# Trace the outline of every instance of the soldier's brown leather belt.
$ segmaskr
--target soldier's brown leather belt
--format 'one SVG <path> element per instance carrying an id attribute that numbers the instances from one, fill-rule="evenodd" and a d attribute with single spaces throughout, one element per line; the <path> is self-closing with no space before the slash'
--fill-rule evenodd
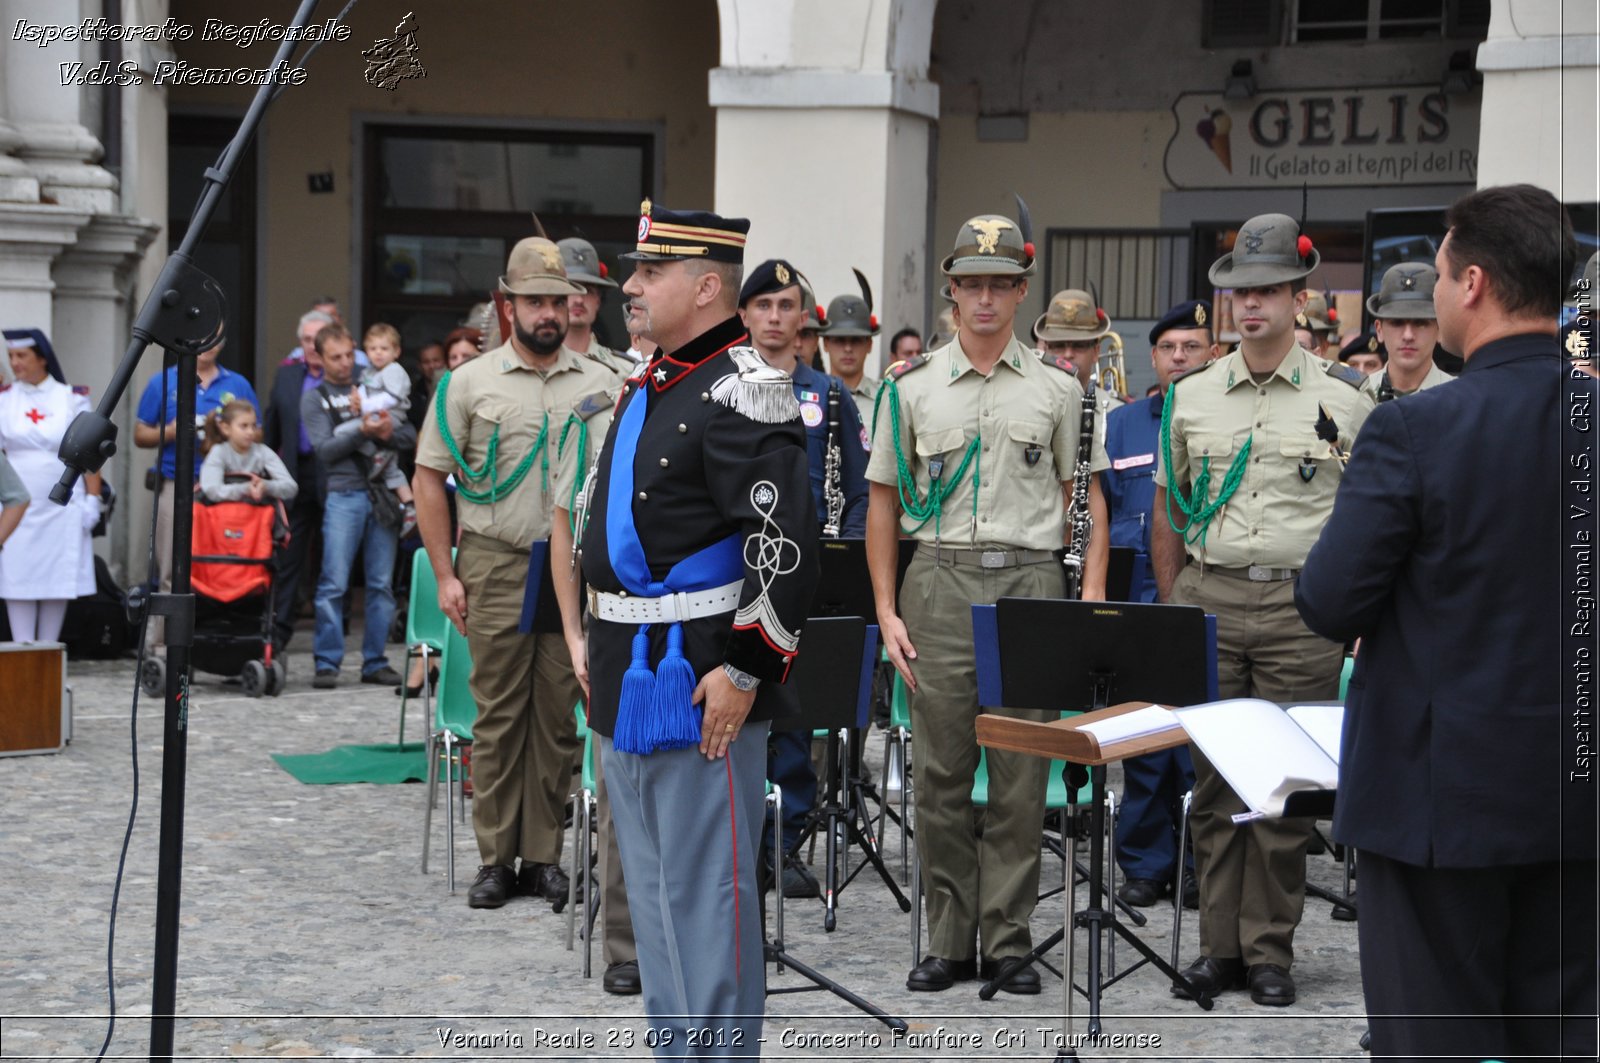
<path id="1" fill-rule="evenodd" d="M 918 551 L 930 555 L 936 564 L 949 564 L 992 569 L 1001 569 L 1046 562 L 1054 560 L 1054 552 L 1042 550 L 962 550 L 939 547 L 926 543 L 920 543 Z"/>
<path id="2" fill-rule="evenodd" d="M 1257 565 L 1236 568 L 1217 566 L 1206 566 L 1203 571 L 1207 573 L 1213 573 L 1234 579 L 1256 582 L 1280 582 L 1294 579 L 1299 573 L 1299 569 L 1283 568 L 1273 568 Z"/>

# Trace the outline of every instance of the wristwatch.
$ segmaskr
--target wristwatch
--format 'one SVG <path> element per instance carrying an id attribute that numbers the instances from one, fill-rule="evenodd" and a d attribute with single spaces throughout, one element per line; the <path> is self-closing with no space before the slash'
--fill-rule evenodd
<path id="1" fill-rule="evenodd" d="M 760 682 L 759 678 L 725 663 L 722 667 L 725 673 L 737 689 L 742 692 L 754 691 Z"/>

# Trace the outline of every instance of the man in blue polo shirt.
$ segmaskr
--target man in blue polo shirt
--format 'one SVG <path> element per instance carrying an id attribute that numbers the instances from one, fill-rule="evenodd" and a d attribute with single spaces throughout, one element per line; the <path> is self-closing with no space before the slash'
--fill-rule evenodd
<path id="1" fill-rule="evenodd" d="M 157 466 L 159 482 L 155 552 L 159 568 L 160 590 L 167 593 L 171 590 L 173 501 L 175 491 L 177 422 L 177 366 L 172 366 L 149 381 L 139 403 L 134 431 L 135 445 L 142 448 L 160 448 Z M 248 400 L 256 407 L 259 420 L 260 404 L 250 382 L 240 374 L 217 363 L 224 340 L 197 356 L 196 431 L 208 413 L 234 399 Z M 197 437 L 191 478 L 197 477 L 202 458 Z M 151 645 L 162 645 L 161 623 L 158 617 L 152 622 L 156 632 Z"/>
<path id="2" fill-rule="evenodd" d="M 1134 549 L 1144 563 L 1135 565 L 1136 581 L 1129 593 L 1130 601 L 1156 602 L 1156 587 L 1150 564 L 1150 523 L 1163 515 L 1152 513 L 1161 421 L 1166 394 L 1174 377 L 1217 356 L 1211 333 L 1211 305 L 1204 301 L 1189 301 L 1174 307 L 1150 331 L 1151 357 L 1160 391 L 1149 398 L 1111 410 L 1106 420 L 1106 451 L 1112 467 L 1101 475 L 1111 521 L 1111 546 Z M 1116 832 L 1116 859 L 1127 879 L 1117 893 L 1126 904 L 1150 907 L 1172 888 L 1178 865 L 1177 842 L 1182 795 L 1193 786 L 1195 776 L 1186 746 L 1124 760 L 1125 789 Z M 1186 904 L 1199 895 L 1192 869 L 1186 885 Z"/>

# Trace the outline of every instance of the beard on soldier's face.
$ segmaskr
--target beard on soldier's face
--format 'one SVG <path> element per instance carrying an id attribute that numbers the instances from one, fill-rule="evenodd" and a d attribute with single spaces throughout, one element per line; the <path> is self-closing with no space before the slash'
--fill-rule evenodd
<path id="1" fill-rule="evenodd" d="M 566 334 L 565 328 L 552 321 L 541 321 L 531 330 L 525 329 L 519 321 L 514 321 L 513 326 L 519 342 L 537 355 L 545 356 L 555 353 L 561 346 Z"/>

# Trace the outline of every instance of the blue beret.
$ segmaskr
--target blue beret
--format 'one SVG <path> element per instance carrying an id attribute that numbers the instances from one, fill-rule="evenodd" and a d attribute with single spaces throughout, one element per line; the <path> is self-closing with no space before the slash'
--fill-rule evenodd
<path id="1" fill-rule="evenodd" d="M 741 309 L 752 299 L 760 295 L 799 286 L 801 282 L 799 271 L 788 261 L 780 259 L 768 259 L 754 267 L 747 275 L 739 293 L 738 305 Z"/>
<path id="2" fill-rule="evenodd" d="M 1153 345 L 1157 342 L 1161 334 L 1172 329 L 1210 328 L 1212 316 L 1212 305 L 1206 300 L 1190 300 L 1173 307 L 1158 321 L 1149 334 L 1149 342 Z"/>
<path id="3" fill-rule="evenodd" d="M 1386 347 L 1378 338 L 1374 330 L 1369 328 L 1355 336 L 1340 349 L 1338 357 L 1339 361 L 1346 362 L 1352 355 L 1369 353 L 1376 354 L 1386 363 L 1388 355 Z"/>

